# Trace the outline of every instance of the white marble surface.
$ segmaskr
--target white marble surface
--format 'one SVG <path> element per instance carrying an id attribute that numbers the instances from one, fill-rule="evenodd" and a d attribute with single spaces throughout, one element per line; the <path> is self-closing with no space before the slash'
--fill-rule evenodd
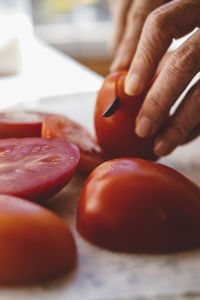
<path id="1" fill-rule="evenodd" d="M 73 178 L 70 184 L 54 197 L 47 201 L 45 205 L 64 219 L 70 226 L 74 233 L 78 248 L 78 266 L 72 273 L 67 276 L 51 282 L 33 287 L 6 289 L 0 289 L 0 300 L 9 300 L 13 299 L 20 300 L 56 300 L 142 300 L 146 299 L 151 300 L 181 300 L 200 299 L 200 250 L 190 251 L 168 255 L 140 255 L 116 253 L 98 248 L 90 244 L 80 237 L 75 229 L 75 218 L 77 202 L 81 188 L 84 182 L 84 177 L 77 176 Z M 22 104 L 17 106 L 19 109 L 24 108 L 35 109 L 65 114 L 81 123 L 92 131 L 93 117 L 93 112 L 96 95 L 95 93 L 83 93 L 59 97 L 53 97 L 39 101 Z M 162 160 L 162 162 L 171 166 L 180 171 L 196 182 L 200 184 L 200 138 L 195 141 L 185 146 L 179 148 L 172 154 Z"/>
<path id="2" fill-rule="evenodd" d="M 29 35 L 25 40 L 20 41 L 22 66 L 21 71 L 19 74 L 11 76 L 0 76 L 0 109 L 4 109 L 20 102 L 27 102 L 39 99 L 38 98 L 56 95 L 71 94 L 81 92 L 93 92 L 98 90 L 102 83 L 102 77 L 91 71 L 69 57 L 64 55 L 52 48 L 35 39 L 33 36 Z"/>

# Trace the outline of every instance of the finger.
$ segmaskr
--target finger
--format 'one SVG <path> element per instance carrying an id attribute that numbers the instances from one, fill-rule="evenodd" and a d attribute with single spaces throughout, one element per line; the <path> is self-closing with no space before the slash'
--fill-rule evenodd
<path id="1" fill-rule="evenodd" d="M 156 71 L 159 62 L 171 43 L 173 38 L 178 38 L 190 32 L 194 28 L 200 24 L 200 1 L 188 0 L 176 0 L 161 6 L 152 12 L 147 19 L 144 25 L 139 43 L 125 82 L 125 92 L 130 95 L 136 95 L 141 93 L 150 83 Z"/>
<path id="2" fill-rule="evenodd" d="M 162 125 L 165 118 L 168 114 L 171 107 L 175 102 L 195 75 L 200 69 L 200 30 L 198 30 L 180 47 L 170 56 L 158 75 L 151 88 L 147 94 L 142 106 L 137 117 L 136 124 L 136 132 L 138 136 L 143 137 L 150 136 L 156 133 Z"/>
<path id="3" fill-rule="evenodd" d="M 175 52 L 173 51 L 169 51 L 168 53 L 167 51 L 159 63 L 158 67 L 157 67 L 155 76 L 156 78 L 161 71 L 165 64 L 166 62 L 167 64 L 169 57 Z"/>
<path id="4" fill-rule="evenodd" d="M 163 156 L 168 154 L 174 150 L 177 146 L 182 144 L 186 141 L 188 136 L 198 128 L 200 123 L 200 81 L 198 81 L 190 90 L 187 94 L 184 99 L 179 106 L 174 114 L 169 120 L 168 126 L 166 128 L 163 133 L 162 133 L 156 138 L 154 148 L 154 153 L 158 156 Z"/>
<path id="5" fill-rule="evenodd" d="M 122 0 L 124 1 L 118 0 L 114 0 L 110 1 L 110 8 L 113 20 L 112 25 L 112 35 L 110 45 L 110 49 L 112 54 L 115 54 L 117 50 L 118 46 L 123 35 L 126 24 L 126 19 L 127 13 L 131 4 L 134 1 L 132 0 Z"/>
<path id="6" fill-rule="evenodd" d="M 146 0 L 135 0 L 130 7 L 127 19 L 126 26 L 125 30 L 123 30 L 123 38 L 122 38 L 114 59 L 113 63 L 111 66 L 111 71 L 115 71 L 121 69 L 127 69 L 130 65 L 132 59 L 135 53 L 136 49 L 141 33 L 144 23 L 147 17 L 153 10 L 161 5 L 166 1 L 162 0 L 156 0 L 152 1 Z"/>
<path id="7" fill-rule="evenodd" d="M 184 144 L 188 143 L 193 140 L 200 135 L 200 123 L 196 125 L 189 134 L 186 138 L 182 144 Z"/>

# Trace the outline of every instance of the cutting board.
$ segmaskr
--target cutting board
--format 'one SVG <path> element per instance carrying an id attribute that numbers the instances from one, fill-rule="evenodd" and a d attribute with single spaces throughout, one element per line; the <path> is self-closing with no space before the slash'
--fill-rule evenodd
<path id="1" fill-rule="evenodd" d="M 83 176 L 76 175 L 69 184 L 60 192 L 55 196 L 45 202 L 45 206 L 57 214 L 69 224 L 75 236 L 78 249 L 78 265 L 71 273 L 61 278 L 48 282 L 44 284 L 30 287 L 10 288 L 0 288 L 0 299 L 5 300 L 12 299 L 27 300 L 98 300 L 135 300 L 141 299 L 158 300 L 200 299 L 200 250 L 182 252 L 168 255 L 141 255 L 117 253 L 101 249 L 92 245 L 80 237 L 75 228 L 76 208 L 80 192 L 86 178 Z M 93 121 L 93 114 L 96 96 L 96 93 L 86 93 L 84 94 L 76 94 L 43 99 L 34 102 L 22 103 L 12 108 L 17 110 L 26 109 L 43 111 L 62 114 L 67 116 L 85 126 L 94 134 Z M 195 182 L 200 185 L 200 139 L 196 139 L 194 142 L 177 148 L 171 155 L 160 160 L 160 163 L 168 165 L 179 171 Z"/>

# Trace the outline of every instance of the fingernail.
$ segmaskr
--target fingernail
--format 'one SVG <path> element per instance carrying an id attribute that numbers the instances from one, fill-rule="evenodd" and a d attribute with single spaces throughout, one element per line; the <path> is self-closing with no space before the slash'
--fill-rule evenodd
<path id="1" fill-rule="evenodd" d="M 171 152 L 170 149 L 170 145 L 164 140 L 157 140 L 159 141 L 155 143 L 154 148 L 154 152 L 156 156 L 163 156 L 169 154 Z"/>
<path id="2" fill-rule="evenodd" d="M 146 116 L 142 116 L 139 120 L 136 125 L 135 132 L 138 136 L 144 138 L 142 137 L 146 137 L 149 136 L 151 132 L 152 124 L 151 120 L 147 117 Z"/>
<path id="3" fill-rule="evenodd" d="M 133 95 L 131 96 L 138 95 L 141 91 L 142 93 L 142 85 L 140 76 L 139 76 L 136 74 L 131 74 L 126 77 L 125 84 L 125 93 L 129 95 Z"/>

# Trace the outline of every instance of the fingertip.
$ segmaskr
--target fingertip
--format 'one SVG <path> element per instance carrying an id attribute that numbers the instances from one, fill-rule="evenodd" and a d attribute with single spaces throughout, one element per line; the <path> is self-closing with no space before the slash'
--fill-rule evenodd
<path id="1" fill-rule="evenodd" d="M 109 70 L 111 73 L 114 72 L 118 71 L 117 65 L 119 65 L 114 61 L 116 60 L 114 60 L 111 65 L 109 69 Z"/>
<path id="2" fill-rule="evenodd" d="M 125 93 L 131 96 L 134 96 L 140 94 L 143 90 L 143 86 L 142 81 L 139 75 L 135 73 L 131 73 L 133 74 L 128 74 L 125 80 Z"/>
<path id="3" fill-rule="evenodd" d="M 144 138 L 150 135 L 151 135 L 152 126 L 152 122 L 151 121 L 148 117 L 144 116 L 142 116 L 136 123 L 135 134 L 136 132 L 137 136 L 140 136 L 138 137 Z"/>
<path id="4" fill-rule="evenodd" d="M 161 138 L 157 138 L 155 141 L 154 145 L 154 149 L 153 150 L 155 155 L 159 157 L 161 156 L 165 156 L 169 154 L 174 150 L 175 146 L 171 145 L 170 142 L 165 139 Z"/>
<path id="5" fill-rule="evenodd" d="M 113 72 L 127 69 L 127 61 L 124 60 L 122 56 L 117 55 L 114 59 L 110 67 L 110 71 Z"/>

